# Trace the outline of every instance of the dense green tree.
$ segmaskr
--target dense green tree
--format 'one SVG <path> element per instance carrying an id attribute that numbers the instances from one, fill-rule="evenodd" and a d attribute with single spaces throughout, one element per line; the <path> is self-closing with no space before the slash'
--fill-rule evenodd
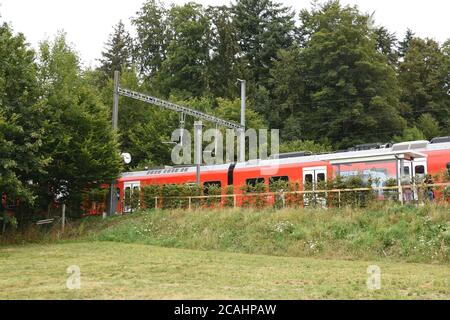
<path id="1" fill-rule="evenodd" d="M 130 35 L 126 30 L 124 25 L 121 20 L 114 28 L 114 32 L 110 35 L 105 47 L 105 49 L 102 53 L 102 57 L 100 60 L 100 69 L 105 75 L 105 77 L 109 78 L 113 77 L 114 71 L 122 71 L 123 68 L 129 69 L 132 64 L 132 58 L 133 46 L 132 39 Z"/>
<path id="2" fill-rule="evenodd" d="M 135 40 L 135 44 L 134 59 L 139 67 L 139 74 L 146 76 L 149 80 L 160 69 L 163 62 L 166 58 L 167 47 L 170 41 L 170 35 L 168 31 L 168 24 L 167 19 L 168 11 L 160 1 L 154 0 L 146 0 L 139 12 L 137 12 L 137 16 L 132 19 L 132 23 L 136 29 L 137 36 Z"/>
<path id="3" fill-rule="evenodd" d="M 300 15 L 301 21 L 301 32 L 309 38 L 305 47 L 299 51 L 293 50 L 280 57 L 286 62 L 291 61 L 290 65 L 278 63 L 272 72 L 278 104 L 285 105 L 288 111 L 291 101 L 297 101 L 291 111 L 285 115 L 291 117 L 291 123 L 297 132 L 297 138 L 311 140 L 328 139 L 335 148 L 344 148 L 355 144 L 380 141 L 389 141 L 393 134 L 402 132 L 405 124 L 398 111 L 398 88 L 394 69 L 389 64 L 385 55 L 376 50 L 376 36 L 368 25 L 369 16 L 361 14 L 355 7 L 342 7 L 338 1 L 330 1 L 323 5 L 314 7 L 312 11 L 303 10 Z M 283 72 L 296 76 L 291 78 L 284 76 Z M 296 82 L 287 84 L 290 80 Z"/>
<path id="4" fill-rule="evenodd" d="M 399 82 L 401 86 L 401 100 L 404 105 L 404 115 L 409 121 L 413 125 L 423 113 L 428 113 L 438 120 L 442 127 L 450 118 L 450 96 L 447 89 L 450 87 L 449 76 L 450 70 L 447 58 L 436 41 L 429 39 L 413 38 L 410 42 L 409 47 L 403 60 L 399 66 Z"/>
<path id="5" fill-rule="evenodd" d="M 410 128 L 405 128 L 402 134 L 400 135 L 396 135 L 393 137 L 393 141 L 396 142 L 412 141 L 419 140 L 425 140 L 426 138 L 422 131 L 415 126 L 414 126 Z"/>
<path id="6" fill-rule="evenodd" d="M 237 96 L 238 92 L 236 84 L 236 80 L 240 75 L 241 70 L 245 67 L 240 64 L 238 57 L 240 52 L 240 48 L 237 41 L 237 31 L 232 19 L 232 12 L 230 8 L 225 6 L 219 7 L 209 7 L 206 12 L 208 18 L 211 22 L 210 41 L 210 49 L 211 55 L 208 67 L 208 86 L 213 96 L 225 98 L 232 98 Z"/>
<path id="7" fill-rule="evenodd" d="M 409 48 L 411 41 L 414 37 L 414 34 L 412 30 L 408 28 L 406 32 L 405 36 L 403 40 L 399 42 L 398 53 L 399 51 L 399 56 L 403 58 L 406 54 Z"/>
<path id="8" fill-rule="evenodd" d="M 32 205 L 35 185 L 28 182 L 34 179 L 36 174 L 44 171 L 48 158 L 42 151 L 42 138 L 44 134 L 42 126 L 44 120 L 42 116 L 42 105 L 38 100 L 40 93 L 36 75 L 35 53 L 27 44 L 25 38 L 22 34 L 14 34 L 8 24 L 1 24 L 0 29 L 0 165 L 0 194 L 6 193 L 10 198 L 17 196 L 24 202 Z"/>
<path id="9" fill-rule="evenodd" d="M 209 94 L 207 86 L 207 68 L 209 61 L 209 50 L 210 24 L 202 6 L 191 2 L 182 6 L 175 6 L 170 10 L 168 18 L 168 23 L 171 34 L 170 38 L 170 42 L 167 48 L 167 58 L 162 62 L 161 67 L 156 76 L 155 83 L 156 87 L 162 96 L 168 97 L 172 94 L 185 98 L 194 97 L 198 97 Z"/>
<path id="10" fill-rule="evenodd" d="M 309 151 L 315 153 L 317 153 L 328 152 L 332 150 L 331 146 L 326 144 L 320 144 L 313 141 L 307 140 L 304 141 L 300 140 L 292 140 L 294 141 L 283 142 L 280 146 L 280 151 L 281 153 L 285 153 L 299 151 Z"/>
<path id="11" fill-rule="evenodd" d="M 417 122 L 417 124 L 418 128 L 422 131 L 425 137 L 430 140 L 434 137 L 436 137 L 440 135 L 441 131 L 438 121 L 431 115 L 428 113 L 423 113 L 419 118 Z"/>
<path id="12" fill-rule="evenodd" d="M 235 99 L 231 100 L 225 99 L 217 99 L 218 105 L 216 109 L 215 108 L 215 113 L 218 117 L 240 123 L 240 119 L 241 105 L 240 99 Z M 246 127 L 253 129 L 262 129 L 267 128 L 267 123 L 265 119 L 252 108 L 251 103 L 246 111 Z"/>
<path id="13" fill-rule="evenodd" d="M 265 86 L 269 76 L 269 71 L 276 56 L 278 50 L 288 48 L 294 43 L 295 22 L 294 18 L 295 14 L 290 8 L 282 6 L 282 4 L 269 0 L 238 0 L 233 7 L 234 16 L 233 20 L 237 30 L 238 40 L 241 49 L 244 62 L 248 64 L 249 74 L 248 82 L 252 82 L 257 86 Z"/>
<path id="14" fill-rule="evenodd" d="M 301 55 L 303 49 L 296 47 L 287 50 L 280 50 L 271 72 L 271 81 L 273 85 L 273 92 L 275 109 L 268 103 L 266 109 L 262 113 L 267 117 L 271 126 L 279 128 L 283 128 L 282 134 L 283 140 L 301 139 L 301 133 L 300 122 L 303 99 L 306 93 L 305 68 L 304 62 Z"/>
<path id="15" fill-rule="evenodd" d="M 42 205 L 48 204 L 57 199 L 66 202 L 74 211 L 79 210 L 81 201 L 82 191 L 86 188 L 110 181 L 119 175 L 121 168 L 121 161 L 118 151 L 117 138 L 111 127 L 110 118 L 108 110 L 101 102 L 96 91 L 84 80 L 79 64 L 79 60 L 73 49 L 67 43 L 64 34 L 59 34 L 53 42 L 45 41 L 40 44 L 39 69 L 39 81 L 43 90 L 42 98 L 45 103 L 45 108 L 44 112 L 47 122 L 45 126 L 46 134 L 42 147 L 51 160 L 47 167 L 47 173 L 40 176 L 39 181 L 41 200 Z"/>
<path id="16" fill-rule="evenodd" d="M 388 60 L 391 65 L 396 65 L 398 61 L 399 56 L 399 52 L 397 48 L 397 39 L 394 33 L 390 33 L 385 27 L 378 27 L 374 29 L 374 33 L 376 41 L 376 47 L 378 51 L 386 56 Z"/>

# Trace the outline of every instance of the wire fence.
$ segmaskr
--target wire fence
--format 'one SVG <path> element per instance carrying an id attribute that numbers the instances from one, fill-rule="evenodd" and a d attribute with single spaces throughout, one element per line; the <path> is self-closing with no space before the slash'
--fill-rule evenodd
<path id="1" fill-rule="evenodd" d="M 247 207 L 257 208 L 272 207 L 276 208 L 293 207 L 342 207 L 346 206 L 365 207 L 374 201 L 390 201 L 405 204 L 419 204 L 427 202 L 450 203 L 450 182 L 440 183 L 413 185 L 356 188 L 336 189 L 306 190 L 262 192 L 250 193 L 225 193 L 204 195 L 164 196 L 155 196 L 147 195 L 143 192 L 129 197 L 129 202 L 122 202 L 122 213 L 130 213 L 142 209 L 177 209 L 220 208 Z"/>

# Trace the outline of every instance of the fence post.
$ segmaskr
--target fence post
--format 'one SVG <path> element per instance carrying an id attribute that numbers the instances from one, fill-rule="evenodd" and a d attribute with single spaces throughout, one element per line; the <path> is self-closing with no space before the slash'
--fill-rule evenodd
<path id="1" fill-rule="evenodd" d="M 191 210 L 191 197 L 189 197 L 188 200 L 188 209 Z"/>
<path id="2" fill-rule="evenodd" d="M 341 208 L 341 190 L 338 190 L 338 207 Z"/>
<path id="3" fill-rule="evenodd" d="M 155 209 L 158 209 L 158 197 L 155 197 Z"/>
<path id="4" fill-rule="evenodd" d="M 402 205 L 404 204 L 403 193 L 403 187 L 400 185 L 398 189 L 399 189 L 399 198 Z"/>
<path id="5" fill-rule="evenodd" d="M 233 194 L 233 198 L 234 208 L 236 208 L 237 203 L 236 194 Z"/>
<path id="6" fill-rule="evenodd" d="M 63 235 L 65 228 L 65 223 L 66 219 L 65 215 L 66 211 L 66 205 L 64 202 L 62 205 L 62 219 L 61 230 Z"/>

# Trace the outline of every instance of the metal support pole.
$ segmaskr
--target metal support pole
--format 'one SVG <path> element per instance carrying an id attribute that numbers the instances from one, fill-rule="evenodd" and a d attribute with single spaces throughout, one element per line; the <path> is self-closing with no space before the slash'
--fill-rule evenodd
<path id="1" fill-rule="evenodd" d="M 112 126 L 113 130 L 117 130 L 118 128 L 118 119 L 119 97 L 119 83 L 120 75 L 119 71 L 115 71 L 114 74 L 114 85 L 113 98 L 112 121 Z M 112 181 L 110 187 L 110 202 L 109 211 L 108 215 L 111 216 L 115 214 L 116 213 L 115 202 L 115 190 L 114 181 Z"/>
<path id="2" fill-rule="evenodd" d="M 195 135 L 194 136 L 194 146 L 195 150 L 194 159 L 196 166 L 196 182 L 199 187 L 200 185 L 200 168 L 202 161 L 202 128 L 203 126 L 201 121 L 195 121 L 194 124 Z"/>
<path id="3" fill-rule="evenodd" d="M 241 122 L 242 128 L 240 129 L 239 136 L 240 141 L 239 148 L 239 162 L 245 162 L 245 136 L 246 114 L 246 81 L 244 80 L 238 79 L 238 80 L 241 84 Z"/>
<path id="4" fill-rule="evenodd" d="M 402 204 L 404 203 L 403 194 L 402 182 L 404 174 L 404 160 L 405 159 L 396 157 L 399 169 L 397 171 L 397 183 L 399 195 L 399 200 L 401 203 Z"/>
<path id="5" fill-rule="evenodd" d="M 66 205 L 64 202 L 62 205 L 62 223 L 61 230 L 63 235 L 65 228 L 66 216 L 65 218 L 66 209 Z"/>

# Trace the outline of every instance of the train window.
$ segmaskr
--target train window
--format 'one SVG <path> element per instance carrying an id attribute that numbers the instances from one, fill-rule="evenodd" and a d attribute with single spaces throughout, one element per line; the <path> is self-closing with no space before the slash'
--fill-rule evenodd
<path id="1" fill-rule="evenodd" d="M 325 173 L 318 173 L 317 176 L 317 181 L 318 183 L 326 181 L 325 180 Z"/>
<path id="2" fill-rule="evenodd" d="M 247 185 L 255 187 L 253 186 L 256 186 L 258 184 L 264 183 L 265 182 L 264 178 L 250 178 L 252 179 L 247 179 L 246 182 Z"/>
<path id="3" fill-rule="evenodd" d="M 404 169 L 404 176 L 409 176 L 410 174 L 410 168 L 405 166 Z"/>
<path id="4" fill-rule="evenodd" d="M 312 184 L 313 180 L 313 176 L 312 174 L 309 174 L 305 175 L 305 183 L 309 183 Z"/>
<path id="5" fill-rule="evenodd" d="M 274 177 L 270 177 L 269 182 L 270 186 L 272 184 L 280 181 L 289 182 L 289 180 L 288 176 L 276 176 Z"/>
<path id="6" fill-rule="evenodd" d="M 219 181 L 207 181 L 209 182 L 204 182 L 203 187 L 203 191 L 204 195 L 209 195 L 209 192 L 210 188 L 221 188 L 221 182 Z"/>
<path id="7" fill-rule="evenodd" d="M 450 162 L 446 164 L 448 174 L 450 175 Z"/>
<path id="8" fill-rule="evenodd" d="M 423 175 L 425 174 L 425 167 L 422 165 L 417 165 L 419 166 L 415 166 L 415 174 L 418 175 L 418 174 Z"/>

